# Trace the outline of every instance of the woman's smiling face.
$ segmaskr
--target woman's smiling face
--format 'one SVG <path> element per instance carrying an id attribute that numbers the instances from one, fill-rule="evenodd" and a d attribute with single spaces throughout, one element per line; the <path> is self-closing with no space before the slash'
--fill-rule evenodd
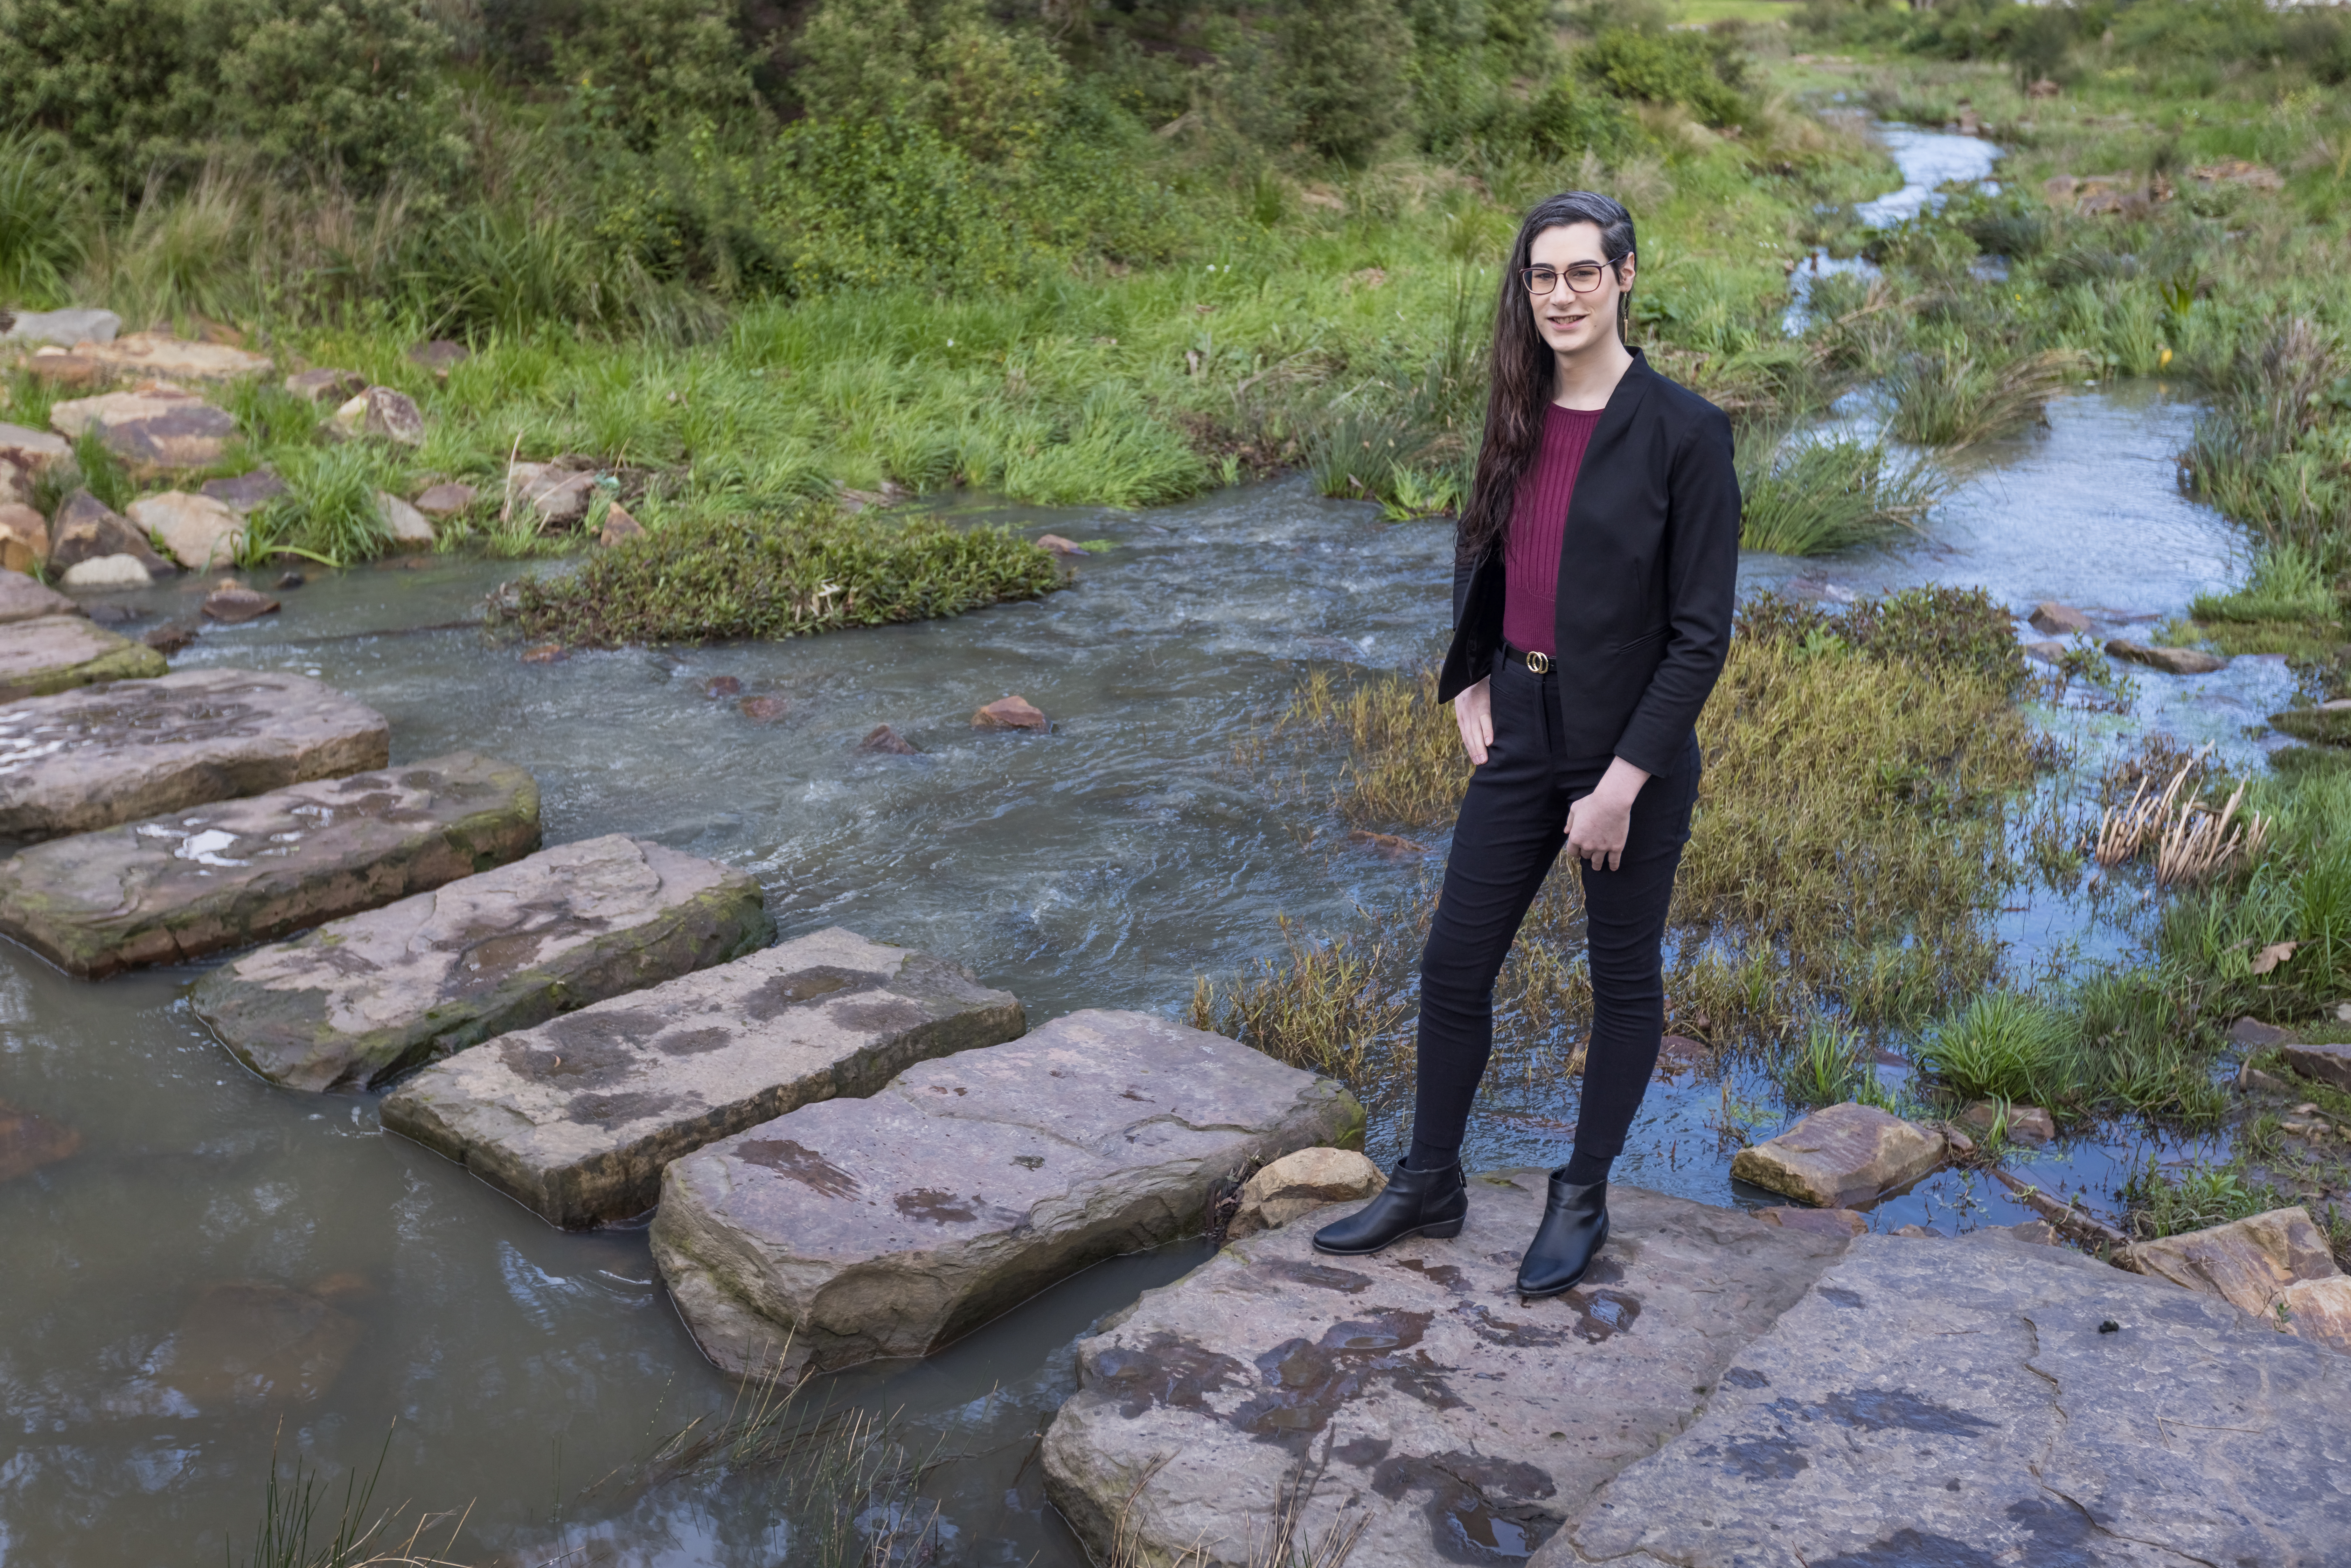
<path id="1" fill-rule="evenodd" d="M 1599 226 L 1586 223 L 1547 228 L 1534 239 L 1530 254 L 1530 267 L 1551 268 L 1560 278 L 1549 294 L 1530 294 L 1530 303 L 1539 332 L 1554 353 L 1577 354 L 1615 337 L 1620 299 L 1633 281 L 1634 259 L 1628 255 L 1618 267 L 1607 267 Z M 1580 265 L 1600 264 L 1603 269 L 1596 287 L 1587 295 L 1573 292 L 1566 278 L 1569 268 Z"/>

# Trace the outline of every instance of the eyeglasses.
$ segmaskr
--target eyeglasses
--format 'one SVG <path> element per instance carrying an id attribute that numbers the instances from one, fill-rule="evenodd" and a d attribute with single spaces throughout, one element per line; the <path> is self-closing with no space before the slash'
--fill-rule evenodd
<path id="1" fill-rule="evenodd" d="M 1589 294 L 1597 288 L 1603 277 L 1610 268 L 1604 263 L 1575 263 L 1564 269 L 1563 275 L 1571 290 L 1577 294 Z M 1553 292 L 1562 275 L 1562 270 L 1547 266 L 1535 266 L 1520 269 L 1520 276 L 1528 291 L 1537 297 L 1547 296 Z"/>

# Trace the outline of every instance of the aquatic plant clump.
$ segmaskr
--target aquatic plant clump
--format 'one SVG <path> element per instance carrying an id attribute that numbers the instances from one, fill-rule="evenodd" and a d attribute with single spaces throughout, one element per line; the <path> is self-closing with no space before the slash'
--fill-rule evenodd
<path id="1" fill-rule="evenodd" d="M 795 636 L 826 631 L 950 616 L 999 602 L 1035 598 L 1062 585 L 1065 574 L 1049 553 L 999 528 L 959 529 L 934 521 L 891 523 L 845 517 L 827 505 L 784 517 L 709 517 L 678 521 L 643 539 L 603 553 L 573 574 L 518 580 L 501 595 L 494 614 L 524 635 L 583 647 Z"/>

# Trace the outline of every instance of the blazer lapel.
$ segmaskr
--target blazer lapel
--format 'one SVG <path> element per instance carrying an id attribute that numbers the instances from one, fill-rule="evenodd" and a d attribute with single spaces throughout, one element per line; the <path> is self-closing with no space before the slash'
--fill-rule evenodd
<path id="1" fill-rule="evenodd" d="M 1581 476 L 1590 473 L 1597 463 L 1606 460 L 1626 437 L 1655 374 L 1647 365 L 1641 348 L 1629 349 L 1633 361 L 1614 387 L 1586 446 L 1563 528 L 1555 604 L 1570 603 L 1573 596 L 1568 592 L 1572 542 L 1579 536 L 1579 524 L 1591 524 L 1590 505 L 1593 487 L 1583 483 Z"/>

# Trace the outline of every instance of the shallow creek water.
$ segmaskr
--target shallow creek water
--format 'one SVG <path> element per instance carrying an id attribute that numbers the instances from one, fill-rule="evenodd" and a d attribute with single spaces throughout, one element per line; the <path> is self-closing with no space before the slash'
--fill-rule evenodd
<path id="1" fill-rule="evenodd" d="M 956 620 L 785 643 L 585 654 L 532 666 L 463 625 L 511 566 L 456 560 L 320 576 L 265 622 L 212 632 L 177 663 L 304 671 L 354 693 L 390 717 L 395 763 L 470 747 L 528 766 L 541 780 L 549 842 L 625 830 L 755 870 L 787 936 L 833 925 L 952 956 L 1022 998 L 1034 1022 L 1089 1005 L 1179 1012 L 1198 973 L 1226 973 L 1279 950 L 1278 915 L 1331 931 L 1390 903 L 1437 865 L 1395 865 L 1349 847 L 1327 810 L 1232 761 L 1313 661 L 1400 670 L 1430 658 L 1445 626 L 1447 530 L 1321 498 L 1294 477 L 1149 514 L 966 507 L 972 516 L 1114 543 L 1062 593 Z M 0 948 L 0 1099 L 80 1129 L 79 1155 L 0 1190 L 0 1563 L 170 1564 L 250 1542 L 274 1447 L 340 1473 L 390 1442 L 381 1500 L 471 1511 L 452 1556 L 752 1565 L 795 1560 L 795 1547 L 761 1486 L 599 1487 L 687 1421 L 726 1409 L 734 1390 L 702 1361 L 663 1296 L 640 1229 L 561 1234 L 434 1155 L 379 1131 L 371 1099 L 280 1092 L 242 1072 L 188 1013 L 185 970 L 83 985 Z M 1750 558 L 1748 588 L 1809 580 L 1863 594 L 1924 580 L 1982 585 L 2020 610 L 2048 597 L 2151 621 L 2235 575 L 2236 532 L 2175 491 L 2171 461 L 2193 414 L 2158 385 L 2082 388 L 2051 406 L 2049 429 L 1986 452 L 1919 540 L 1832 563 Z M 1032 1438 L 1072 1385 L 1071 1343 L 1102 1314 L 1200 1260 L 1188 1244 L 1100 1266 L 923 1364 L 869 1368 L 831 1380 L 831 1398 L 902 1416 L 957 1563 L 1076 1564 L 1081 1557 L 1041 1499 Z M 309 1403 L 266 1409 L 166 1392 L 160 1359 L 206 1339 L 198 1294 L 227 1281 L 327 1291 L 343 1315 Z M 2242 660 L 2197 681 L 2147 674 L 2135 716 L 2043 716 L 2094 753 L 2154 726 L 2251 759 L 2243 727 L 2282 704 L 2293 683 L 2277 661 Z M 1688 1081 L 1658 1086 L 1618 1170 L 1622 1179 L 1715 1202 L 1769 1200 L 1733 1190 L 1709 1120 L 1722 1091 Z M 1475 1165 L 1554 1164 L 1574 1112 L 1570 1086 L 1493 1094 L 1472 1131 Z M 2021 970 L 2075 942 L 2095 954 L 2123 940 L 2070 900 L 2026 896 L 2001 918 Z M 2012 1223 L 2026 1214 L 1967 1175 L 1944 1174 L 1878 1209 L 1877 1225 Z M 2027 1177 L 2100 1193 L 2149 1151 L 2128 1133 L 2053 1146 Z M 1015 691 L 1057 721 L 1049 737 L 975 735 L 972 709 Z M 782 721 L 758 725 L 705 686 L 717 675 L 791 701 Z M 867 758 L 853 743 L 885 720 L 925 748 L 920 758 Z M 116 600 L 148 614 L 193 609 L 193 583 Z M 1371 1152 L 1392 1158 L 1398 1128 L 1378 1122 Z"/>

